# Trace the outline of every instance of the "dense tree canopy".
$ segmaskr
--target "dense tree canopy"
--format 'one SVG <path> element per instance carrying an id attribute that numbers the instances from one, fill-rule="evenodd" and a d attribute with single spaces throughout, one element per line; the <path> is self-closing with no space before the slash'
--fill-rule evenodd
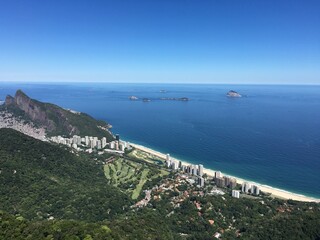
<path id="1" fill-rule="evenodd" d="M 13 214 L 19 214 L 29 219 L 44 219 L 52 217 L 56 218 L 85 220 L 88 221 L 96 221 L 108 219 L 124 211 L 131 203 L 128 197 L 113 186 L 108 185 L 101 166 L 86 158 L 77 156 L 58 146 L 36 140 L 10 129 L 0 129 L 0 164 L 1 168 L 0 181 L 0 209 L 7 211 Z"/>

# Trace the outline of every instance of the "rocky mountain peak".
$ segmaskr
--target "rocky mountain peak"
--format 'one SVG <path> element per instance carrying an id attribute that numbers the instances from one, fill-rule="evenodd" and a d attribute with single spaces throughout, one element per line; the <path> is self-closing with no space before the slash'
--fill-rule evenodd
<path id="1" fill-rule="evenodd" d="M 24 102 L 29 102 L 31 99 L 21 90 L 17 90 L 15 96 L 15 97 L 10 96 L 12 95 L 8 95 L 6 96 L 5 105 L 7 106 L 15 104 L 18 105 L 20 104 L 18 103 L 22 104 Z"/>
<path id="2" fill-rule="evenodd" d="M 20 97 L 22 97 L 30 99 L 23 91 L 19 89 L 19 90 L 16 91 L 15 98 Z"/>
<path id="3" fill-rule="evenodd" d="M 31 106 L 33 101 L 22 91 L 20 90 L 18 90 L 15 95 L 14 101 L 15 99 L 15 104 L 16 104 L 23 110 L 27 112 L 28 108 Z"/>
<path id="4" fill-rule="evenodd" d="M 5 104 L 6 106 L 13 105 L 15 103 L 15 99 L 10 95 L 7 95 L 5 100 Z"/>

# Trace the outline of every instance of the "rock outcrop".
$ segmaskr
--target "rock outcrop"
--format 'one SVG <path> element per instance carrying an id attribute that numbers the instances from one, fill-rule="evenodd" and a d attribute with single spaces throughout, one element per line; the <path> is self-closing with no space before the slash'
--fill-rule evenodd
<path id="1" fill-rule="evenodd" d="M 14 102 L 15 102 L 13 97 L 9 95 L 7 95 L 5 101 L 5 103 L 4 103 L 6 106 L 14 104 Z"/>
<path id="2" fill-rule="evenodd" d="M 232 97 L 237 98 L 242 97 L 238 92 L 231 90 L 227 93 L 228 98 L 229 97 Z"/>
<path id="3" fill-rule="evenodd" d="M 39 123 L 44 126 L 48 132 L 54 131 L 56 128 L 54 121 L 50 119 L 49 118 L 46 112 L 44 107 L 41 105 L 44 103 L 41 103 L 28 97 L 27 95 L 20 90 L 18 90 L 15 95 L 13 99 L 14 102 L 9 101 L 9 104 L 15 104 L 20 110 L 24 111 L 29 118 L 33 121 Z M 70 128 L 69 124 L 66 124 L 66 129 L 69 130 Z M 57 112 L 56 110 L 56 114 L 61 115 L 58 110 Z M 11 99 L 12 99 L 11 95 L 6 97 Z"/>

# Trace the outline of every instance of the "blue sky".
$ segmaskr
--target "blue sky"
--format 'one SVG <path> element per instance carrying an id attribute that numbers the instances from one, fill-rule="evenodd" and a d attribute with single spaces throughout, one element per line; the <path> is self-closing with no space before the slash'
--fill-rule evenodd
<path id="1" fill-rule="evenodd" d="M 209 0 L 197 1 L 183 0 L 136 1 L 128 0 L 102 1 L 22 0 L 2 0 L 0 4 L 0 81 L 44 81 L 74 81 L 139 82 L 194 83 L 276 83 L 281 84 L 300 83 L 320 84 L 320 1 L 238 0 Z"/>

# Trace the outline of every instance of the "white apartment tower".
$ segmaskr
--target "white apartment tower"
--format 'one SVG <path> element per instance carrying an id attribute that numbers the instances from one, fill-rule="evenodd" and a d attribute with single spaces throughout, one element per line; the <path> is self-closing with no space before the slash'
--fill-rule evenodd
<path id="1" fill-rule="evenodd" d="M 172 163 L 171 164 L 170 154 L 166 154 L 166 166 L 169 168 L 170 167 Z"/>
<path id="2" fill-rule="evenodd" d="M 85 145 L 88 146 L 89 146 L 90 141 L 89 140 L 89 136 L 85 136 Z"/>
<path id="3" fill-rule="evenodd" d="M 215 174 L 215 178 L 222 178 L 222 173 L 220 171 L 216 171 Z"/>
<path id="4" fill-rule="evenodd" d="M 259 195 L 260 194 L 260 190 L 258 186 L 254 185 L 252 185 L 251 188 L 251 193 L 255 195 Z"/>
<path id="5" fill-rule="evenodd" d="M 102 147 L 102 148 L 106 148 L 105 147 L 107 143 L 107 141 L 105 137 L 103 137 L 101 141 Z"/>
<path id="6" fill-rule="evenodd" d="M 232 197 L 239 198 L 240 196 L 240 191 L 238 190 L 232 190 Z"/>
<path id="7" fill-rule="evenodd" d="M 251 184 L 247 182 L 243 182 L 245 183 L 242 183 L 242 190 L 241 188 L 242 192 L 249 193 L 249 190 L 251 190 Z"/>
<path id="8" fill-rule="evenodd" d="M 204 178 L 203 177 L 199 177 L 198 179 L 198 183 L 200 187 L 204 187 Z"/>
<path id="9" fill-rule="evenodd" d="M 98 140 L 97 143 L 97 148 L 100 149 L 102 148 L 101 140 Z"/>
<path id="10" fill-rule="evenodd" d="M 203 175 L 203 166 L 204 165 L 200 164 L 198 166 L 198 174 L 201 178 Z"/>

